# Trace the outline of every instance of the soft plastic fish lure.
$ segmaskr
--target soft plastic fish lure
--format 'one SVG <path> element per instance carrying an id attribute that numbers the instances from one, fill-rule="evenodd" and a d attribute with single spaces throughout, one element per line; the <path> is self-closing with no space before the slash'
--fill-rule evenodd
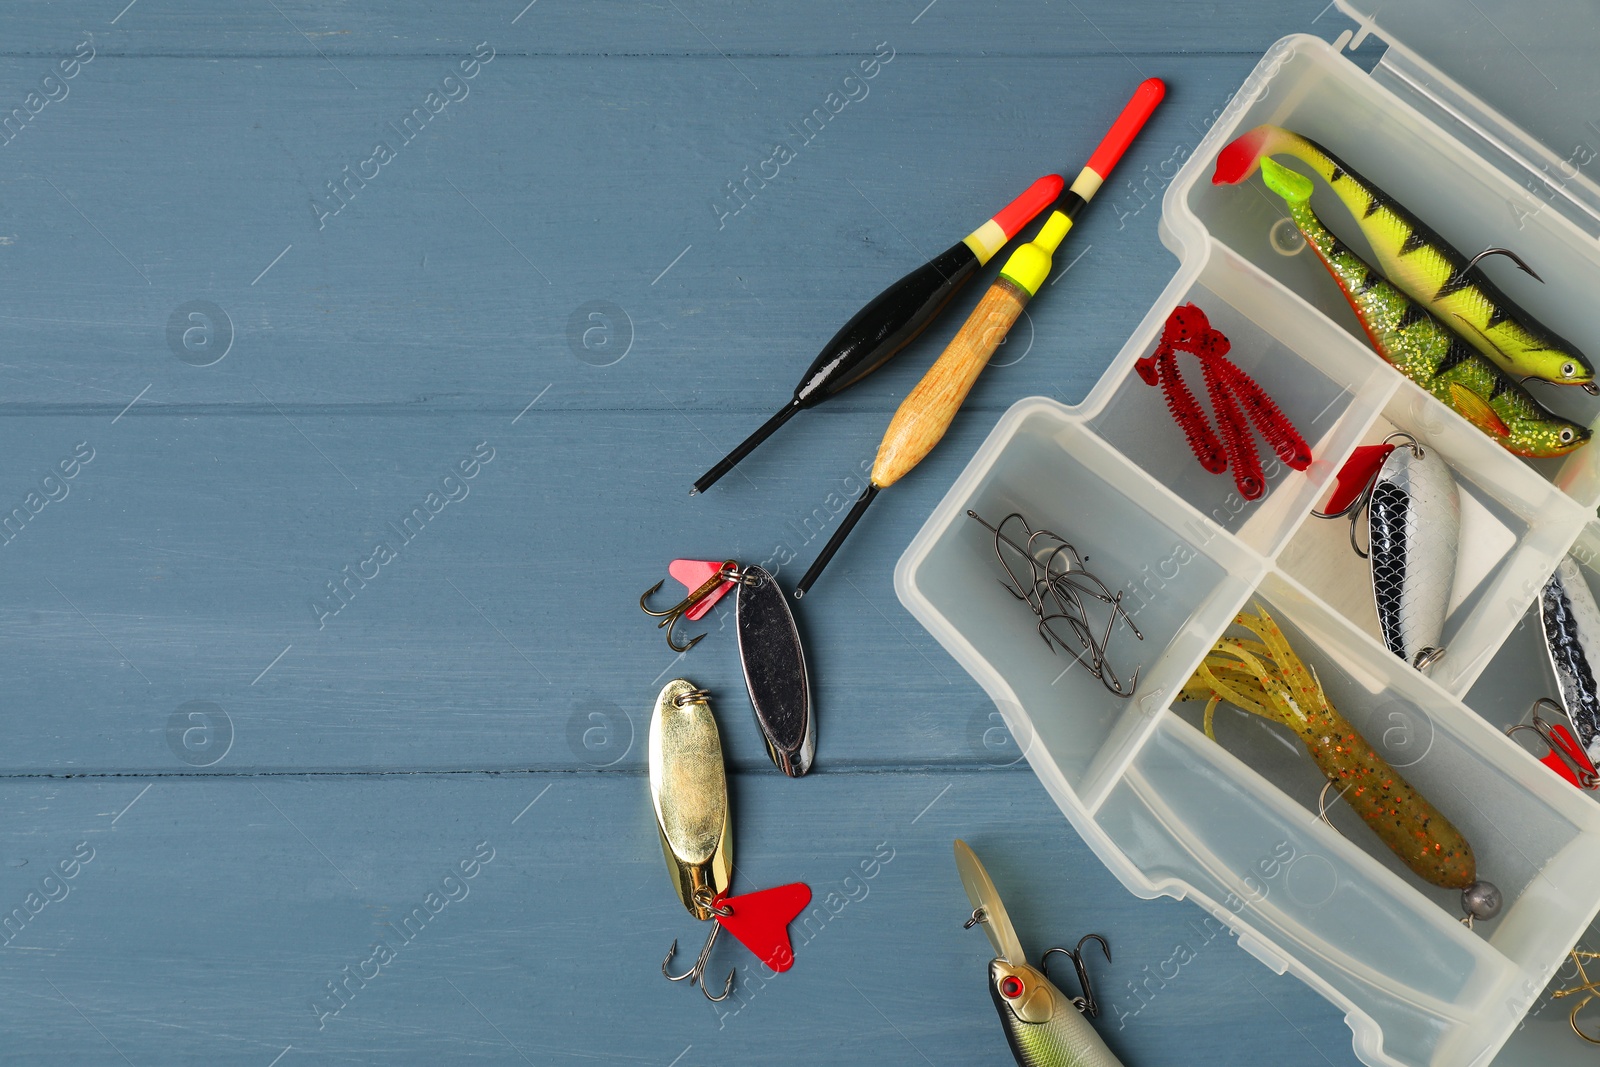
<path id="1" fill-rule="evenodd" d="M 1545 410 L 1521 385 L 1476 352 L 1421 305 L 1412 300 L 1329 231 L 1308 204 L 1313 185 L 1309 178 L 1263 157 L 1259 164 L 1265 184 L 1285 200 L 1293 221 L 1340 286 L 1377 351 L 1397 369 L 1514 454 L 1535 458 L 1565 455 L 1589 440 L 1592 431 Z"/>
<path id="2" fill-rule="evenodd" d="M 1235 139 L 1219 155 L 1213 179 L 1214 184 L 1235 184 L 1249 177 L 1266 156 L 1282 154 L 1301 160 L 1329 184 L 1355 218 L 1373 248 L 1383 274 L 1515 378 L 1533 377 L 1559 384 L 1578 384 L 1595 393 L 1593 366 L 1574 345 L 1552 332 L 1509 298 L 1475 265 L 1487 252 L 1469 259 L 1383 192 L 1317 143 L 1278 126 L 1262 125 Z M 1538 278 L 1520 259 L 1500 248 L 1491 251 L 1507 255 L 1531 275 Z"/>
<path id="3" fill-rule="evenodd" d="M 1221 702 L 1289 727 L 1297 734 L 1320 770 L 1342 789 L 1342 796 L 1390 850 L 1421 878 L 1437 886 L 1463 890 L 1464 903 L 1480 887 L 1472 848 L 1460 831 L 1422 795 L 1415 790 L 1329 702 L 1318 679 L 1293 652 L 1281 630 L 1264 608 L 1257 604 L 1259 615 L 1239 614 L 1234 621 L 1253 637 L 1222 637 L 1180 693 L 1178 700 L 1205 700 L 1204 729 L 1214 741 L 1213 715 Z"/>

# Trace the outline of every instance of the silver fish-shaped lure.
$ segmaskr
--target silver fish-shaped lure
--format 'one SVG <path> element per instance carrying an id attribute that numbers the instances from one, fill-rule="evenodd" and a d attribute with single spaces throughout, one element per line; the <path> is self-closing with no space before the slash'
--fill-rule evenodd
<path id="1" fill-rule="evenodd" d="M 975 853 L 961 840 L 954 841 L 956 864 L 974 912 L 968 926 L 981 924 L 996 954 L 989 967 L 989 988 L 1011 1050 L 1019 1067 L 1124 1067 L 1082 1013 L 1094 1010 L 1080 956 L 1066 950 L 1054 950 L 1073 957 L 1079 967 L 1080 981 L 1086 981 L 1084 998 L 1068 998 L 1041 970 L 1029 965 L 995 886 Z"/>
<path id="2" fill-rule="evenodd" d="M 1454 579 L 1460 532 L 1460 492 L 1447 464 L 1435 451 L 1410 443 L 1394 447 L 1379 469 L 1370 489 L 1367 506 L 1372 585 L 1379 624 L 1385 646 L 1406 662 L 1421 670 L 1443 655 L 1442 636 Z"/>
<path id="3" fill-rule="evenodd" d="M 1546 645 L 1565 709 L 1580 743 L 1592 761 L 1600 757 L 1600 684 L 1595 676 L 1600 664 L 1600 609 L 1576 562 L 1565 556 L 1543 589 L 1540 602 L 1542 627 Z"/>

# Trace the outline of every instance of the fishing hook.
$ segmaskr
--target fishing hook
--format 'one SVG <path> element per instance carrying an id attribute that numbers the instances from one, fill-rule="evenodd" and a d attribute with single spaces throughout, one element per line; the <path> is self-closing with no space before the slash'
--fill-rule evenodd
<path id="1" fill-rule="evenodd" d="M 1361 515 L 1370 508 L 1371 494 L 1381 468 L 1380 464 L 1365 487 L 1347 507 L 1337 512 L 1326 513 L 1314 510 L 1310 513 L 1312 517 L 1322 519 L 1337 519 L 1349 516 L 1349 539 L 1352 549 L 1360 559 L 1369 559 L 1369 552 L 1361 548 L 1356 534 Z M 1402 439 L 1398 447 L 1408 447 L 1417 459 L 1425 458 L 1426 452 L 1411 434 L 1401 431 L 1387 435 L 1381 443 L 1386 444 L 1397 439 Z M 1437 654 L 1430 657 L 1425 664 L 1417 664 L 1418 669 L 1436 662 L 1443 654 L 1443 650 L 1436 650 Z"/>
<path id="2" fill-rule="evenodd" d="M 1569 1023 L 1576 1036 L 1588 1043 L 1600 1045 L 1600 1038 L 1590 1036 L 1582 1031 L 1578 1023 L 1578 1012 L 1591 1001 L 1600 996 L 1600 990 L 1584 971 L 1583 959 L 1595 960 L 1600 958 L 1600 953 L 1584 951 L 1575 948 L 1569 952 L 1581 981 L 1579 985 L 1552 992 L 1551 999 L 1559 999 L 1567 996 L 1581 993 L 1586 994 L 1574 1007 L 1569 1014 Z"/>
<path id="3" fill-rule="evenodd" d="M 1505 256 L 1509 259 L 1524 272 L 1542 284 L 1545 280 L 1518 255 L 1510 250 L 1502 247 L 1488 247 L 1470 259 L 1465 270 L 1472 270 L 1480 260 L 1490 256 L 1497 255 Z"/>
<path id="4" fill-rule="evenodd" d="M 673 651 L 682 653 L 691 649 L 707 635 L 703 634 L 691 638 L 686 644 L 680 645 L 674 638 L 675 626 L 685 615 L 727 581 L 744 581 L 745 575 L 739 570 L 737 560 L 725 560 L 712 576 L 676 604 L 666 610 L 653 610 L 646 602 L 663 587 L 665 580 L 659 581 L 642 595 L 639 600 L 640 609 L 647 615 L 660 619 L 656 628 L 665 628 L 667 642 Z"/>
<path id="5" fill-rule="evenodd" d="M 1047 530 L 1033 530 L 1019 512 L 1009 513 L 995 526 L 970 509 L 967 514 L 994 535 L 994 553 L 1007 577 L 998 581 L 1014 598 L 1026 602 L 1035 615 L 1037 633 L 1052 651 L 1064 650 L 1117 697 L 1133 696 L 1140 672 L 1136 670 L 1126 684 L 1108 663 L 1105 651 L 1119 619 L 1141 641 L 1144 637 L 1124 605 L 1122 592 L 1115 593 L 1085 567 L 1086 559 L 1069 541 Z M 1092 624 L 1086 599 L 1110 607 L 1103 629 Z M 1007 548 L 1022 558 L 1030 570 L 1025 582 L 1003 550 Z M 1021 525 L 1026 541 L 1020 544 L 1004 529 L 1014 519 Z M 1070 629 L 1070 638 L 1055 627 L 1062 623 Z"/>
<path id="6" fill-rule="evenodd" d="M 1336 784 L 1335 780 L 1330 778 L 1325 783 L 1319 795 L 1318 804 L 1318 818 L 1331 829 L 1341 833 L 1332 823 L 1327 814 L 1327 790 Z M 1334 799 L 1339 799 L 1349 787 L 1348 784 L 1340 789 Z"/>
<path id="7" fill-rule="evenodd" d="M 661 966 L 662 975 L 672 982 L 688 981 L 699 986 L 708 1000 L 720 1003 L 730 996 L 736 970 L 731 968 L 721 996 L 712 996 L 705 986 L 704 975 L 711 953 L 722 927 L 720 923 L 712 919 L 712 929 L 693 966 L 686 972 L 676 975 L 669 973 L 668 968 L 677 950 L 678 940 L 674 940 Z M 716 915 L 732 915 L 732 908 L 713 902 L 705 905 Z M 696 894 L 697 902 L 701 897 L 702 891 Z"/>
<path id="8" fill-rule="evenodd" d="M 1540 706 L 1547 706 L 1565 718 L 1567 714 L 1564 706 L 1545 696 L 1535 701 L 1531 708 L 1531 723 L 1516 723 L 1506 728 L 1505 733 L 1513 738 L 1518 731 L 1525 730 L 1534 732 L 1570 772 L 1580 787 L 1586 790 L 1593 790 L 1600 786 L 1600 776 L 1577 760 L 1567 746 L 1554 734 L 1551 723 L 1539 714 Z"/>
<path id="9" fill-rule="evenodd" d="M 1531 383 L 1550 385 L 1561 384 L 1531 375 L 1527 375 L 1517 380 L 1518 384 L 1525 386 Z M 1600 384 L 1592 381 L 1577 383 L 1580 388 L 1589 395 L 1594 396 L 1600 395 Z"/>
<path id="10" fill-rule="evenodd" d="M 1073 961 L 1083 996 L 1070 998 L 1077 1009 L 1092 1018 L 1097 1018 L 1099 1014 L 1098 1004 L 1095 998 L 1086 964 L 1083 958 L 1082 947 L 1085 942 L 1093 940 L 1099 943 L 1108 962 L 1111 962 L 1111 954 L 1108 943 L 1100 934 L 1092 933 L 1081 938 L 1076 947 L 1070 950 L 1062 947 L 1055 947 L 1046 951 L 1040 959 L 1041 971 L 1048 979 L 1048 957 L 1054 953 L 1061 953 Z"/>

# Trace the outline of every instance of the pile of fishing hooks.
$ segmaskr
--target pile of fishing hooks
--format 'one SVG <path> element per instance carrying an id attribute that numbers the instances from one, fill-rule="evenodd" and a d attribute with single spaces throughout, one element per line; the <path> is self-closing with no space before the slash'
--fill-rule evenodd
<path id="1" fill-rule="evenodd" d="M 1136 669 L 1125 684 L 1106 659 L 1106 649 L 1119 618 L 1140 641 L 1144 638 L 1123 606 L 1121 592 L 1115 593 L 1085 567 L 1084 558 L 1070 542 L 1049 530 L 1033 531 L 1021 513 L 1011 513 L 994 526 L 970 509 L 965 513 L 994 534 L 994 551 L 1007 577 L 999 582 L 1016 598 L 1028 604 L 1036 618 L 1039 635 L 1054 652 L 1058 647 L 1070 655 L 1117 697 L 1132 697 L 1140 670 Z M 1015 536 L 1007 533 L 1008 523 L 1020 527 Z M 1026 565 L 1026 581 L 1019 576 L 1019 567 Z M 1097 617 L 1103 614 L 1104 624 L 1096 625 Z"/>

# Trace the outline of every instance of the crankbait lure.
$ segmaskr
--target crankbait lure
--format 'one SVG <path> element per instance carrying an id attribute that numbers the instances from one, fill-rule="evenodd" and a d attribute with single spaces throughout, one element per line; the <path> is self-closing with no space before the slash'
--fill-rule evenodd
<path id="1" fill-rule="evenodd" d="M 725 928 L 775 972 L 786 971 L 795 961 L 787 927 L 811 901 L 811 890 L 800 882 L 736 896 L 727 896 L 732 876 L 732 824 L 719 730 L 705 690 L 682 678 L 669 681 L 659 693 L 651 718 L 648 745 L 650 793 L 663 852 L 677 896 L 694 918 L 714 924 L 691 970 L 674 976 L 668 969 L 677 950 L 676 938 L 660 966 L 668 981 L 697 983 L 708 1000 L 723 1001 L 731 992 L 735 973 L 731 969 L 720 996 L 711 996 L 703 977 L 719 933 Z"/>
<path id="2" fill-rule="evenodd" d="M 1499 911 L 1499 892 L 1490 883 L 1478 881 L 1473 850 L 1463 835 L 1425 798 L 1413 788 L 1329 702 L 1319 680 L 1293 652 L 1279 626 L 1259 604 L 1259 615 L 1239 614 L 1234 621 L 1252 636 L 1220 638 L 1180 693 L 1178 701 L 1206 701 L 1203 724 L 1207 736 L 1214 740 L 1213 719 L 1217 704 L 1224 702 L 1295 731 L 1318 767 L 1377 836 L 1411 870 L 1430 884 L 1463 891 L 1463 906 L 1469 918 L 1488 919 Z"/>
<path id="3" fill-rule="evenodd" d="M 1443 657 L 1442 635 L 1453 583 L 1460 533 L 1460 492 L 1447 464 L 1432 450 L 1425 450 L 1408 434 L 1396 433 L 1375 448 L 1385 455 L 1366 487 L 1353 503 L 1343 510 L 1312 513 L 1319 518 L 1351 517 L 1351 543 L 1357 554 L 1370 559 L 1372 584 L 1381 635 L 1387 648 L 1405 662 L 1422 671 Z M 1369 547 L 1365 552 L 1355 542 L 1355 528 L 1363 511 L 1367 517 Z M 1361 448 L 1347 467 L 1369 461 Z"/>
<path id="4" fill-rule="evenodd" d="M 1498 289 L 1475 264 L 1487 254 L 1505 254 L 1532 277 L 1538 277 L 1520 258 L 1504 249 L 1491 249 L 1470 260 L 1408 211 L 1315 142 L 1277 126 L 1263 125 L 1237 138 L 1219 153 L 1213 184 L 1235 184 L 1248 178 L 1267 156 L 1282 154 L 1299 159 L 1325 180 L 1352 213 L 1372 247 L 1385 275 L 1509 374 L 1580 386 L 1596 394 L 1593 365 L 1571 344 L 1550 331 Z"/>
<path id="5" fill-rule="evenodd" d="M 702 633 L 680 645 L 673 638 L 677 620 L 699 618 L 732 587 L 738 587 L 736 614 L 740 659 L 752 707 L 773 762 L 789 777 L 800 777 L 809 772 L 815 753 L 815 720 L 805 654 L 788 600 L 774 576 L 759 565 L 742 567 L 733 559 L 721 561 L 674 560 L 668 571 L 692 589 L 681 602 L 663 611 L 650 608 L 646 601 L 665 583 L 660 581 L 640 598 L 640 608 L 660 621 L 657 628 L 666 628 L 668 645 L 675 651 L 686 652 L 706 636 Z"/>
<path id="6" fill-rule="evenodd" d="M 989 966 L 989 989 L 1018 1067 L 1123 1067 L 1084 1016 L 1098 1017 L 1098 1009 L 1081 952 L 1085 941 L 1096 940 L 1110 962 L 1110 950 L 1101 935 L 1091 934 L 1080 940 L 1076 949 L 1052 948 L 1043 955 L 1040 969 L 1028 965 L 1018 938 L 994 884 L 975 853 L 960 839 L 954 842 L 955 860 L 966 892 L 974 909 L 965 926 L 982 925 L 996 955 Z M 1070 999 L 1046 976 L 1047 957 L 1058 952 L 1073 960 L 1084 994 Z"/>
<path id="7" fill-rule="evenodd" d="M 935 319 L 955 293 L 1001 248 L 1061 193 L 1066 181 L 1054 173 L 1038 179 L 1014 201 L 958 243 L 889 286 L 863 307 L 835 334 L 802 376 L 791 401 L 694 483 L 691 496 L 705 491 L 799 411 L 813 407 L 860 381 L 907 346 Z"/>
<path id="8" fill-rule="evenodd" d="M 1591 760 L 1600 759 L 1600 685 L 1595 672 L 1600 668 L 1600 609 L 1577 564 L 1569 557 L 1564 557 L 1542 591 L 1540 602 L 1542 629 L 1564 708 L 1584 751 Z"/>
<path id="9" fill-rule="evenodd" d="M 1379 354 L 1398 370 L 1516 456 L 1551 457 L 1567 454 L 1588 441 L 1592 431 L 1545 410 L 1521 385 L 1475 351 L 1423 307 L 1405 295 L 1326 229 L 1309 204 L 1312 180 L 1265 157 L 1259 163 L 1266 185 L 1286 201 L 1291 218 L 1339 285 Z"/>

